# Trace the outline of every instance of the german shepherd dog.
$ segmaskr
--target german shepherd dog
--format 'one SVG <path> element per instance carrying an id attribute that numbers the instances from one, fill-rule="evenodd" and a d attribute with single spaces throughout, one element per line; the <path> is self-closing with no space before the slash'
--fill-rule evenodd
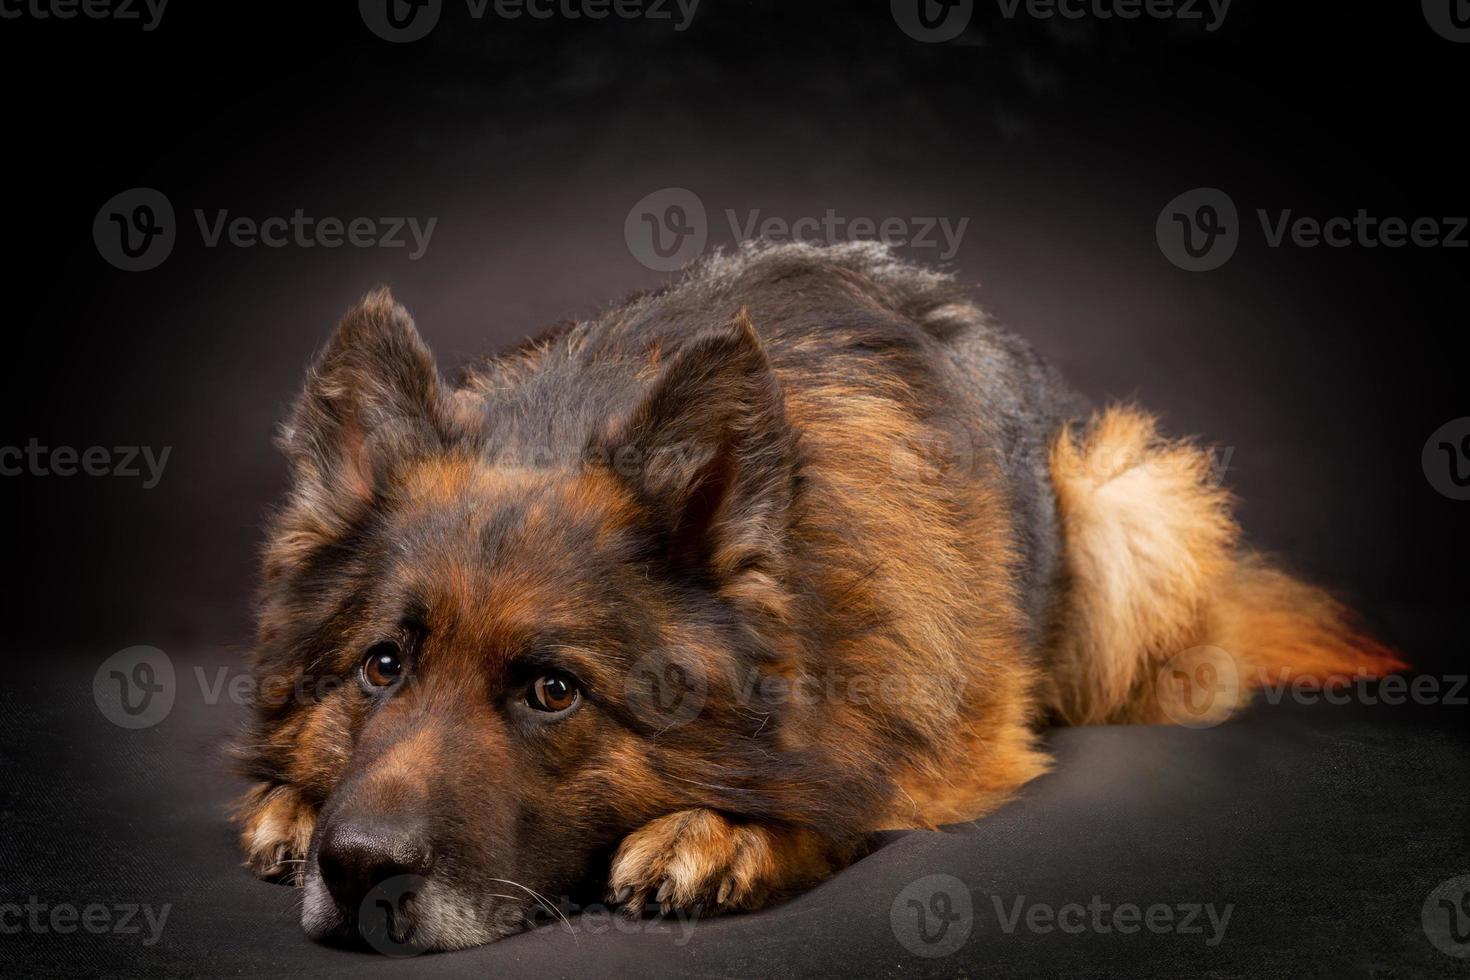
<path id="1" fill-rule="evenodd" d="M 632 913 L 748 911 L 811 886 L 858 858 L 878 829 L 938 827 L 987 814 L 1049 766 L 1036 738 L 1040 725 L 1219 720 L 1271 677 L 1379 675 L 1403 665 L 1351 625 L 1343 606 L 1244 547 L 1208 450 L 1161 435 L 1152 417 L 1128 405 L 1093 411 L 1023 342 L 997 326 L 948 278 L 866 243 L 835 246 L 755 245 L 700 261 L 668 288 L 634 298 L 590 321 L 566 323 L 446 383 L 406 311 L 380 290 L 349 312 L 312 368 L 280 438 L 294 481 L 268 532 L 254 661 L 259 701 L 238 752 L 252 785 L 237 809 L 247 866 L 304 885 L 303 928 L 317 939 L 353 934 L 375 889 L 406 875 L 416 883 L 398 922 L 425 949 L 452 949 L 490 942 L 534 922 L 549 896 L 593 895 Z"/>

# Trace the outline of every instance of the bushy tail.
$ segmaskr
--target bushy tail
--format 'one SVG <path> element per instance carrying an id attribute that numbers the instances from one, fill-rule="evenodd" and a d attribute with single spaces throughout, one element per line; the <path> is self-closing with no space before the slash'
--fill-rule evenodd
<path id="1" fill-rule="evenodd" d="M 1049 460 L 1063 527 L 1067 580 L 1065 604 L 1050 652 L 1050 708 L 1067 723 L 1147 722 L 1213 723 L 1248 702 L 1253 689 L 1308 676 L 1328 685 L 1358 676 L 1378 676 L 1406 666 L 1388 650 L 1354 628 L 1348 610 L 1320 589 L 1294 579 L 1259 556 L 1241 548 L 1229 493 L 1221 488 L 1213 456 L 1192 442 L 1162 439 L 1151 416 L 1129 407 L 1112 407 L 1094 417 L 1083 431 L 1062 431 Z"/>

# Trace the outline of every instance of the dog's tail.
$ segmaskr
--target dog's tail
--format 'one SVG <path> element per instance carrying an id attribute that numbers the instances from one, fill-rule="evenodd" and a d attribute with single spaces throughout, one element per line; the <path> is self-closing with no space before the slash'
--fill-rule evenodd
<path id="1" fill-rule="evenodd" d="M 1067 723 L 1145 722 L 1214 723 L 1248 702 L 1254 689 L 1306 678 L 1329 686 L 1355 677 L 1379 676 L 1406 666 L 1390 651 L 1356 629 L 1347 610 L 1324 591 L 1293 578 L 1259 556 L 1241 548 L 1229 493 L 1221 488 L 1215 456 L 1192 442 L 1163 439 L 1151 416 L 1126 406 L 1099 412 L 1082 431 L 1063 430 L 1053 445 L 1050 462 L 1065 544 L 1065 598 L 1049 654 L 1049 708 Z"/>

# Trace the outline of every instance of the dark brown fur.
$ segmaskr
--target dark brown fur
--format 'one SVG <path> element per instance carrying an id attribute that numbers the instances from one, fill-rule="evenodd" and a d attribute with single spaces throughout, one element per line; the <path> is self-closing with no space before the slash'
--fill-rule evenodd
<path id="1" fill-rule="evenodd" d="M 1155 676 L 1169 659 L 1205 645 L 1225 647 L 1248 666 L 1380 672 L 1393 660 L 1353 635 L 1331 601 L 1240 552 L 1224 495 L 1209 483 L 1196 449 L 1159 438 L 1147 417 L 1121 409 L 1086 422 L 1087 408 L 1020 343 L 991 325 L 945 278 L 896 262 L 883 248 L 782 246 L 707 261 L 674 286 L 521 346 L 446 387 L 406 313 L 381 291 L 349 313 L 312 372 L 282 441 L 296 478 L 267 545 L 256 664 L 265 696 L 242 754 L 255 785 L 239 808 L 248 863 L 258 872 L 307 881 L 306 927 L 317 936 L 351 929 L 355 914 L 322 885 L 316 864 L 325 827 L 357 821 L 411 828 L 427 884 L 414 914 L 424 943 L 443 949 L 494 940 L 536 912 L 532 891 L 561 898 L 595 886 L 626 907 L 751 908 L 809 885 L 853 860 L 875 828 L 936 826 L 985 814 L 1048 765 L 1033 735 L 1038 721 L 1165 720 Z M 411 681 L 384 698 L 355 681 L 365 650 L 388 638 L 414 653 Z M 550 669 L 576 678 L 585 701 L 564 719 L 539 718 L 524 705 L 527 686 Z M 680 714 L 639 687 L 644 676 L 681 678 L 700 710 Z"/>

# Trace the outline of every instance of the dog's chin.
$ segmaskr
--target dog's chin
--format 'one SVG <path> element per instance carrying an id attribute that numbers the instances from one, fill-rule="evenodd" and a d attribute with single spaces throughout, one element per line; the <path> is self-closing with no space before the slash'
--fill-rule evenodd
<path id="1" fill-rule="evenodd" d="M 318 873 L 314 871 L 305 876 L 302 926 L 308 937 L 325 944 L 360 948 L 365 947 L 390 956 L 410 956 L 425 952 L 442 952 L 488 944 L 527 928 L 527 910 L 520 902 L 508 901 L 486 905 L 472 900 L 447 883 L 432 877 L 415 882 L 411 893 L 390 888 L 384 895 L 370 894 L 362 909 L 346 910 L 332 897 Z"/>

